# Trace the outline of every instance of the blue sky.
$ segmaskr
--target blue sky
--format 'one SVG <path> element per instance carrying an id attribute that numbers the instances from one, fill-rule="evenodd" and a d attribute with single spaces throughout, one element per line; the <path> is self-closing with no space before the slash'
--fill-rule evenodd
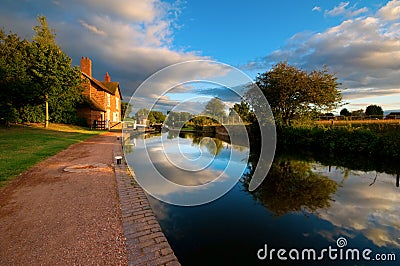
<path id="1" fill-rule="evenodd" d="M 50 26 L 56 30 L 58 43 L 77 66 L 82 55 L 93 59 L 93 73 L 95 78 L 102 79 L 108 70 L 113 81 L 120 81 L 125 99 L 149 76 L 168 65 L 194 59 L 210 59 L 229 64 L 242 70 L 254 80 L 256 73 L 265 72 L 278 62 L 283 60 L 307 70 L 319 68 L 325 65 L 338 76 L 342 83 L 344 100 L 349 103 L 346 107 L 352 110 L 363 108 L 370 104 L 380 104 L 384 110 L 400 109 L 400 0 L 384 1 L 364 0 L 352 1 L 282 0 L 212 1 L 110 0 L 3 0 L 0 12 L 0 24 L 6 31 L 10 30 L 30 39 L 37 15 L 46 15 Z M 154 97 L 156 93 L 149 90 L 148 97 Z M 168 96 L 162 99 L 168 102 Z"/>
<path id="2" fill-rule="evenodd" d="M 246 64 L 250 60 L 279 48 L 293 35 L 304 30 L 311 30 L 316 31 L 325 29 L 323 25 L 328 25 L 328 19 L 324 19 L 320 13 L 312 11 L 314 4 L 310 1 L 256 1 L 252 0 L 248 1 L 229 1 L 224 0 L 220 1 L 210 1 L 206 4 L 202 1 L 193 1 L 187 4 L 179 18 L 183 25 L 181 29 L 176 31 L 175 40 L 177 44 L 188 44 L 187 47 L 193 50 L 197 50 L 220 61 L 236 65 Z"/>

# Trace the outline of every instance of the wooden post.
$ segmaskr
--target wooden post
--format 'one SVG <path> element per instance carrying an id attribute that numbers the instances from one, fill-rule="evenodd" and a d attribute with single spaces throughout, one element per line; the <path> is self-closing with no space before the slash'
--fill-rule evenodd
<path id="1" fill-rule="evenodd" d="M 49 117 L 48 102 L 48 95 L 46 95 L 45 98 L 46 98 L 45 103 L 45 128 L 47 128 L 49 123 Z"/>

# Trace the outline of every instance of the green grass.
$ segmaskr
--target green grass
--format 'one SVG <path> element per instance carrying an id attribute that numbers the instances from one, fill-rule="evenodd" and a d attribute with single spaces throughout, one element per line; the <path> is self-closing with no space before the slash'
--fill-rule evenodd
<path id="1" fill-rule="evenodd" d="M 50 124 L 49 128 L 45 129 L 37 126 L 22 126 L 16 125 L 9 128 L 0 128 L 0 187 L 5 185 L 15 177 L 25 170 L 48 157 L 52 156 L 65 149 L 72 144 L 82 141 L 96 135 L 103 133 L 104 131 L 89 130 L 81 127 L 75 126 L 54 124 Z"/>
<path id="2" fill-rule="evenodd" d="M 187 127 L 183 127 L 182 126 L 181 131 L 196 131 L 196 128 L 193 126 L 188 126 Z"/>

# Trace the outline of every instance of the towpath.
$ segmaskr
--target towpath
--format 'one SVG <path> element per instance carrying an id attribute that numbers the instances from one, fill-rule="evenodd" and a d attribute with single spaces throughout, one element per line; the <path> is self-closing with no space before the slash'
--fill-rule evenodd
<path id="1" fill-rule="evenodd" d="M 120 133 L 111 132 L 90 139 L 84 142 L 73 145 L 56 155 L 45 160 L 26 171 L 0 190 L 0 265 L 180 265 L 161 230 L 144 193 L 140 187 L 134 185 L 133 179 L 126 170 L 125 164 L 115 165 L 115 155 L 121 155 Z"/>

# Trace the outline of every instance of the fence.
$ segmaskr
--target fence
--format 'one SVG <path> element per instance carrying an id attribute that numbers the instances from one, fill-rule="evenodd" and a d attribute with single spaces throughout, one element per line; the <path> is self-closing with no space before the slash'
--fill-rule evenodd
<path id="1" fill-rule="evenodd" d="M 94 120 L 93 123 L 92 128 L 95 129 L 107 129 L 107 121 L 99 120 Z"/>
<path id="2" fill-rule="evenodd" d="M 121 122 L 114 122 L 99 120 L 94 120 L 92 125 L 92 129 L 96 129 L 105 130 L 109 129 L 118 128 L 120 127 Z"/>

